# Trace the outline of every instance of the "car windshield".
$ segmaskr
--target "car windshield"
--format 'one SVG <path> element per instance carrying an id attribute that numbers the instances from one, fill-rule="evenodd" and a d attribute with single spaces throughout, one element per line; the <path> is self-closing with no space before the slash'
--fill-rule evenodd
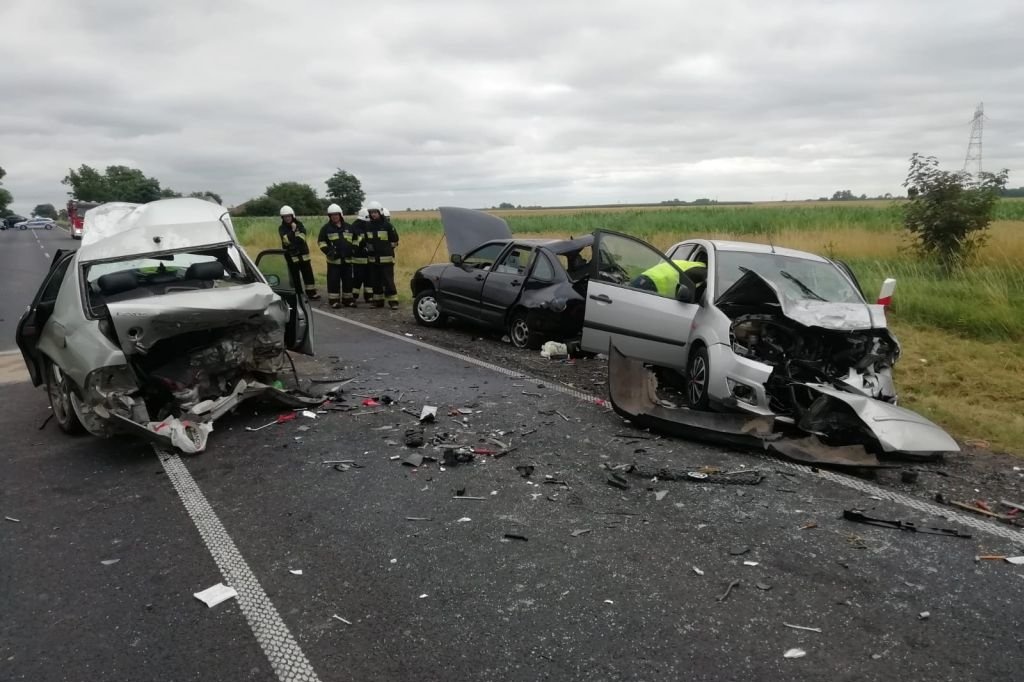
<path id="1" fill-rule="evenodd" d="M 237 264 L 242 262 L 235 247 L 220 247 L 216 248 L 132 258 L 123 260 L 87 265 L 85 275 L 91 307 L 106 303 L 186 291 L 200 291 L 241 285 L 257 281 L 254 274 L 238 270 Z"/>
<path id="2" fill-rule="evenodd" d="M 747 271 L 753 271 L 770 282 L 784 295 L 792 299 L 848 303 L 864 303 L 861 294 L 841 271 L 830 262 L 770 253 L 720 250 L 717 251 L 716 290 L 719 296 L 726 291 Z"/>

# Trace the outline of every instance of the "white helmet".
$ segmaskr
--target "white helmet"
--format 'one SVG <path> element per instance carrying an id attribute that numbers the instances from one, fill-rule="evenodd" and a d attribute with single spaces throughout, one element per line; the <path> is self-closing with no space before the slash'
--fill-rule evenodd
<path id="1" fill-rule="evenodd" d="M 283 205 L 279 212 L 281 217 L 288 215 L 295 216 L 294 210 L 288 205 Z"/>
<path id="2" fill-rule="evenodd" d="M 375 210 L 379 212 L 383 211 L 383 207 L 381 203 L 377 201 L 370 201 L 366 207 L 368 211 L 373 211 Z"/>
<path id="3" fill-rule="evenodd" d="M 335 213 L 344 216 L 343 211 L 339 205 L 335 203 L 333 203 L 328 206 L 326 212 L 328 216 Z"/>
<path id="4" fill-rule="evenodd" d="M 391 214 L 389 210 L 386 207 L 382 209 L 382 215 L 386 218 L 390 218 Z"/>
<path id="5" fill-rule="evenodd" d="M 365 221 L 369 221 L 369 209 L 366 207 L 361 207 L 358 213 L 358 219 Z"/>

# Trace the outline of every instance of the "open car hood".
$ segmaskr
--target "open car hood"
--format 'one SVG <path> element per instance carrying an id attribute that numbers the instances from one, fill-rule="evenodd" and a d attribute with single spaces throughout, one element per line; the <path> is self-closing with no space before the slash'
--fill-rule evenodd
<path id="1" fill-rule="evenodd" d="M 455 207 L 440 207 L 440 213 L 449 253 L 464 255 L 474 248 L 488 241 L 511 238 L 511 230 L 504 219 L 481 211 Z"/>
<path id="2" fill-rule="evenodd" d="M 768 305 L 778 307 L 784 316 L 807 327 L 816 327 L 833 330 L 848 331 L 887 328 L 883 306 L 858 303 L 827 302 L 804 299 L 795 300 L 783 295 L 775 285 L 754 271 L 749 270 L 716 299 L 719 307 L 733 305 L 746 307 Z"/>

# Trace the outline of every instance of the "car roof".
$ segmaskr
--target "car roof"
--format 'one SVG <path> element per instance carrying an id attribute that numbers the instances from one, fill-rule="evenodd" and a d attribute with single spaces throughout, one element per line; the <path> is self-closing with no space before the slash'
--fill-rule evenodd
<path id="1" fill-rule="evenodd" d="M 751 253 L 768 253 L 823 262 L 827 262 L 827 259 L 819 255 L 808 252 L 760 243 L 723 240 L 708 240 L 716 250 Z"/>
<path id="2" fill-rule="evenodd" d="M 206 200 L 190 198 L 156 200 L 147 204 L 107 203 L 86 212 L 86 227 L 82 245 L 78 250 L 78 258 L 80 262 L 129 258 L 152 253 L 199 248 L 238 241 L 226 209 Z"/>
<path id="3" fill-rule="evenodd" d="M 547 249 L 558 255 L 577 251 L 593 244 L 594 238 L 592 234 L 588 234 L 581 237 L 568 240 L 544 239 L 519 239 L 513 240 L 519 244 L 528 245 L 536 247 L 542 247 Z"/>

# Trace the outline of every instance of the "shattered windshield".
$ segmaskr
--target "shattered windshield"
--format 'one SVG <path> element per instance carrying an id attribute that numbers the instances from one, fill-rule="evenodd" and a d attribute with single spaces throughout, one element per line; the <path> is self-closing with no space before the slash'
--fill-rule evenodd
<path id="1" fill-rule="evenodd" d="M 753 271 L 770 282 L 782 293 L 791 299 L 846 303 L 864 303 L 863 298 L 854 286 L 832 263 L 785 255 L 769 253 L 717 250 L 716 289 L 719 295 L 726 291 L 747 271 Z"/>
<path id="2" fill-rule="evenodd" d="M 235 246 L 224 246 L 214 248 L 167 254 L 145 256 L 110 262 L 98 263 L 86 266 L 85 277 L 91 307 L 106 303 L 187 291 L 198 291 L 242 285 L 257 281 L 254 274 L 239 270 L 237 265 L 241 260 Z"/>

